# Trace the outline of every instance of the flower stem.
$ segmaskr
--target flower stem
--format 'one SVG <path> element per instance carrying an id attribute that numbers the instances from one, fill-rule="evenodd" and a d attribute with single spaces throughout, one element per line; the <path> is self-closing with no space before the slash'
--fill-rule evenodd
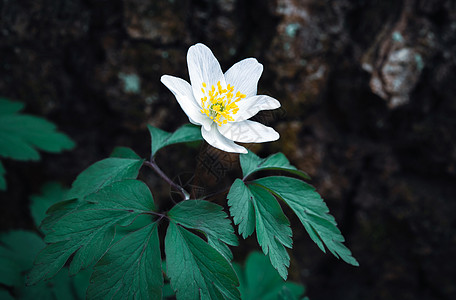
<path id="1" fill-rule="evenodd" d="M 145 165 L 153 170 L 164 180 L 172 187 L 176 189 L 182 196 L 184 200 L 186 200 L 190 199 L 190 194 L 181 186 L 173 182 L 158 166 L 152 158 L 150 161 L 145 161 L 144 164 Z"/>

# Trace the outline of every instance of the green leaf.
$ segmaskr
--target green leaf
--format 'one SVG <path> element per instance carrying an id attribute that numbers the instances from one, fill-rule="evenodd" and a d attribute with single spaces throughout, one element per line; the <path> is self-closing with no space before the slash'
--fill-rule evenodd
<path id="1" fill-rule="evenodd" d="M 32 232 L 20 230 L 16 230 L 5 233 L 0 234 L 0 242 L 5 245 L 7 249 L 11 250 L 11 254 L 10 259 L 16 262 L 22 271 L 28 270 L 33 264 L 34 258 L 39 251 L 44 248 L 45 245 L 41 238 L 36 234 Z"/>
<path id="2" fill-rule="evenodd" d="M 30 207 L 31 214 L 34 220 L 36 226 L 39 227 L 43 219 L 45 218 L 47 209 L 54 204 L 64 199 L 68 189 L 64 188 L 60 183 L 54 182 L 49 182 L 44 185 L 41 190 L 42 194 L 40 195 L 32 195 L 30 198 L 31 202 Z"/>
<path id="3" fill-rule="evenodd" d="M 128 299 L 132 298 L 139 299 L 161 299 L 162 295 L 163 279 L 161 267 L 161 259 L 159 242 L 157 228 L 157 223 L 153 223 L 126 236 L 111 247 L 94 268 L 94 272 L 91 278 L 91 284 L 88 289 L 87 296 L 90 299 Z"/>
<path id="4" fill-rule="evenodd" d="M 225 257 L 199 237 L 180 226 L 170 222 L 165 239 L 165 247 L 167 270 L 167 274 L 170 278 L 171 284 L 176 293 L 177 299 L 240 299 L 239 292 L 236 287 L 240 284 L 232 267 Z"/>
<path id="5" fill-rule="evenodd" d="M 169 218 L 175 222 L 185 227 L 201 231 L 207 236 L 209 244 L 230 260 L 233 258 L 230 250 L 225 244 L 236 246 L 238 245 L 237 238 L 232 227 L 231 222 L 221 206 L 204 200 L 186 200 L 188 201 L 183 201 L 174 206 L 168 213 Z"/>
<path id="6" fill-rule="evenodd" d="M 125 147 L 115 147 L 113 151 L 110 156 L 111 157 L 123 158 L 136 159 L 140 160 L 142 158 L 134 152 L 131 148 Z"/>
<path id="7" fill-rule="evenodd" d="M 2 245 L 0 247 L 0 282 L 13 288 L 16 296 L 20 299 L 28 299 L 32 300 L 39 299 L 78 299 L 73 291 L 74 287 L 72 280 L 68 275 L 68 269 L 62 269 L 50 282 L 42 283 L 28 287 L 24 286 L 24 274 L 32 268 L 34 259 L 38 252 L 45 247 L 44 241 L 36 233 L 25 231 L 17 230 L 6 233 L 0 234 L 0 241 Z M 15 268 L 8 271 L 4 268 L 14 264 Z M 5 298 L 0 293 L 0 300 Z M 9 264 L 3 263 L 4 258 Z M 10 281 L 5 282 L 5 278 Z"/>
<path id="8" fill-rule="evenodd" d="M 251 228 L 253 222 L 255 222 L 256 233 L 258 242 L 265 254 L 268 255 L 272 264 L 278 271 L 281 276 L 286 279 L 288 274 L 287 269 L 290 259 L 285 247 L 292 248 L 292 234 L 289 222 L 275 198 L 265 190 L 254 185 L 250 185 L 246 186 L 241 180 L 237 179 L 231 188 L 228 197 L 228 203 L 231 207 L 230 212 L 233 216 L 235 224 L 242 224 L 242 231 L 247 227 Z M 248 213 L 242 210 L 247 202 Z M 252 209 L 256 217 L 252 219 Z"/>
<path id="9" fill-rule="evenodd" d="M 227 244 L 226 244 L 217 238 L 209 235 L 207 235 L 208 244 L 221 253 L 226 259 L 230 261 L 233 259 L 233 255 L 230 249 Z"/>
<path id="10" fill-rule="evenodd" d="M 23 106 L 22 104 L 9 101 L 4 99 L 0 99 L 0 134 L 0 156 L 21 160 L 38 160 L 40 156 L 37 150 L 45 151 L 55 153 L 71 149 L 75 146 L 74 142 L 66 135 L 56 131 L 56 126 L 52 123 L 42 118 L 24 114 L 17 113 Z"/>
<path id="11" fill-rule="evenodd" d="M 0 132 L 0 156 L 11 158 L 18 160 L 39 160 L 40 158 L 39 152 L 26 142 L 19 137 L 7 132 Z M 1 129 L 1 123 L 0 125 L 0 131 Z"/>
<path id="12" fill-rule="evenodd" d="M 10 295 L 8 291 L 1 288 L 0 289 L 0 299 L 5 300 L 14 300 L 14 298 Z"/>
<path id="13" fill-rule="evenodd" d="M 165 299 L 169 297 L 175 296 L 174 290 L 172 289 L 171 284 L 167 283 L 165 285 L 164 283 L 163 292 L 163 299 Z"/>
<path id="14" fill-rule="evenodd" d="M 45 241 L 50 244 L 37 256 L 34 267 L 29 275 L 29 284 L 33 284 L 43 279 L 51 278 L 63 266 L 70 256 L 74 254 L 70 267 L 70 273 L 74 274 L 92 265 L 99 260 L 113 242 L 117 225 L 122 226 L 129 226 L 140 214 L 147 214 L 155 209 L 152 195 L 145 183 L 135 180 L 123 180 L 115 183 L 102 189 L 98 192 L 91 195 L 86 199 L 87 203 L 74 207 L 69 202 L 59 207 L 63 209 L 69 208 L 71 212 L 65 213 L 54 207 L 50 208 L 52 222 L 44 220 L 42 224 L 52 224 L 52 230 L 48 229 Z M 53 218 L 51 213 L 57 213 L 60 218 Z"/>
<path id="15" fill-rule="evenodd" d="M 244 239 L 251 235 L 254 231 L 255 227 L 255 213 L 253 201 L 253 196 L 250 191 L 241 179 L 236 179 L 231 188 L 227 196 L 228 202 L 229 207 L 230 205 L 230 213 L 233 218 L 234 222 L 238 227 L 239 234 L 241 234 Z"/>
<path id="16" fill-rule="evenodd" d="M 45 244 L 39 236 L 34 233 L 26 231 L 17 230 L 1 234 L 0 237 L 0 283 L 10 286 L 20 286 L 23 282 L 22 277 L 22 273 L 29 270 L 32 267 L 34 258 L 40 250 L 44 248 Z"/>
<path id="17" fill-rule="evenodd" d="M 163 292 L 162 299 L 166 299 L 170 297 L 174 297 L 172 298 L 175 299 L 175 293 L 169 282 L 169 279 L 167 275 L 166 274 L 166 261 L 162 261 L 162 270 L 164 277 L 165 282 L 163 288 Z"/>
<path id="18" fill-rule="evenodd" d="M 77 295 L 74 292 L 74 284 L 72 278 L 68 274 L 68 269 L 64 268 L 57 273 L 57 274 L 51 281 L 47 282 L 42 282 L 39 284 L 31 286 L 22 286 L 17 292 L 19 299 L 26 300 L 46 299 L 50 300 L 57 299 L 70 300 L 74 300 L 78 299 Z"/>
<path id="19" fill-rule="evenodd" d="M 342 244 L 345 240 L 338 228 L 335 219 L 329 214 L 329 210 L 324 201 L 316 191 L 314 187 L 300 180 L 294 178 L 279 176 L 272 176 L 255 180 L 254 183 L 266 189 L 287 203 L 296 214 L 314 242 L 318 245 L 323 252 L 325 252 L 324 245 L 337 257 L 354 266 L 360 265 L 352 255 L 350 250 Z"/>
<path id="20" fill-rule="evenodd" d="M 151 156 L 155 156 L 156 152 L 162 148 L 169 145 L 178 143 L 182 143 L 195 141 L 202 140 L 201 131 L 200 127 L 190 124 L 186 124 L 178 128 L 174 133 L 170 133 L 157 128 L 150 125 L 148 127 L 151 137 Z"/>
<path id="21" fill-rule="evenodd" d="M 119 158 L 109 158 L 96 162 L 80 173 L 72 185 L 72 187 L 68 193 L 66 199 L 82 199 L 87 196 L 98 191 L 104 187 L 125 179 L 136 179 L 143 162 L 144 160 Z"/>
<path id="22" fill-rule="evenodd" d="M 73 200 L 69 200 L 58 202 L 47 209 L 45 218 L 41 221 L 40 229 L 45 235 L 53 231 L 53 227 L 57 221 L 66 215 L 74 211 L 79 207 L 84 204 L 84 202 L 80 202 L 74 199 Z"/>
<path id="23" fill-rule="evenodd" d="M 2 190 L 6 190 L 7 185 L 6 184 L 5 176 L 4 175 L 6 174 L 6 170 L 5 170 L 3 165 L 1 161 L 0 162 L 0 191 Z"/>
<path id="24" fill-rule="evenodd" d="M 304 293 L 305 289 L 303 285 L 291 282 L 284 282 L 283 280 L 277 272 L 272 266 L 266 256 L 259 252 L 252 252 L 247 258 L 244 269 L 239 271 L 240 285 L 239 289 L 243 300 L 254 300 L 258 299 L 267 300 L 273 300 L 286 298 L 283 296 L 288 296 L 288 299 L 300 299 Z"/>
<path id="25" fill-rule="evenodd" d="M 240 162 L 244 178 L 244 179 L 255 172 L 265 170 L 273 170 L 286 171 L 293 174 L 297 175 L 305 179 L 311 179 L 305 172 L 298 170 L 293 166 L 290 163 L 286 157 L 283 153 L 277 153 L 269 156 L 263 159 L 259 157 L 255 154 L 250 151 L 246 154 L 240 154 Z"/>
<path id="26" fill-rule="evenodd" d="M 85 299 L 86 297 L 86 293 L 90 282 L 90 278 L 92 273 L 92 269 L 85 269 L 87 270 L 83 270 L 77 274 L 73 276 L 73 287 L 76 293 L 77 298 L 80 299 Z"/>
<path id="27" fill-rule="evenodd" d="M 292 248 L 292 233 L 288 219 L 287 219 L 275 198 L 265 191 L 254 186 L 250 186 L 249 188 L 253 196 L 255 209 L 256 221 L 256 227 L 257 239 L 264 253 L 269 256 L 271 263 L 278 271 L 281 276 L 286 280 L 288 274 L 287 269 L 290 259 L 285 247 Z"/>
<path id="28" fill-rule="evenodd" d="M 0 283 L 9 286 L 19 285 L 21 282 L 21 273 L 20 268 L 17 264 L 17 263 L 9 259 L 8 254 L 10 253 L 6 253 L 4 252 L 9 252 L 2 249 L 0 247 Z"/>
<path id="29" fill-rule="evenodd" d="M 11 101 L 7 99 L 3 98 L 0 98 L 0 116 L 5 115 L 13 114 L 17 112 L 18 112 L 24 108 L 24 104 L 20 102 L 15 101 Z"/>

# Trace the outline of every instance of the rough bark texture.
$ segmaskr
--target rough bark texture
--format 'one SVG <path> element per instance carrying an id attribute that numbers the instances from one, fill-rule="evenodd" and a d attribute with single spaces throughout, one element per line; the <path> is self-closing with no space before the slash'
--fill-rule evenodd
<path id="1" fill-rule="evenodd" d="M 163 73 L 188 78 L 185 58 L 188 47 L 197 42 L 204 42 L 214 51 L 224 70 L 240 59 L 253 56 L 264 64 L 265 70 L 258 91 L 281 100 L 283 109 L 271 114 L 263 114 L 257 117 L 277 128 L 281 135 L 279 142 L 254 147 L 261 156 L 282 150 L 297 167 L 308 172 L 336 218 L 351 250 L 362 266 L 354 268 L 321 253 L 308 237 L 296 218 L 291 218 L 294 231 L 291 278 L 307 285 L 310 299 L 455 299 L 456 207 L 456 2 L 451 0 L 385 0 L 379 1 L 351 0 L 279 0 L 275 1 L 207 0 L 126 0 L 96 1 L 2 0 L 0 4 L 0 95 L 27 103 L 27 112 L 49 118 L 78 143 L 76 150 L 59 155 L 45 155 L 40 163 L 5 161 L 9 191 L 2 193 L 1 229 L 32 228 L 27 199 L 47 180 L 59 180 L 68 186 L 78 173 L 90 164 L 109 155 L 115 145 L 130 146 L 143 156 L 149 152 L 149 138 L 145 124 L 152 124 L 166 130 L 173 130 L 188 121 L 172 95 L 158 80 Z M 173 176 L 193 169 L 190 162 L 199 152 L 176 147 L 161 156 L 165 170 Z M 209 163 L 214 168 L 213 150 L 209 149 L 198 157 L 200 174 Z M 143 174 L 159 196 L 167 192 L 154 176 Z M 223 157 L 224 164 L 214 172 L 219 175 L 237 165 L 231 156 Z M 236 253 L 241 260 L 251 248 L 245 247 Z"/>

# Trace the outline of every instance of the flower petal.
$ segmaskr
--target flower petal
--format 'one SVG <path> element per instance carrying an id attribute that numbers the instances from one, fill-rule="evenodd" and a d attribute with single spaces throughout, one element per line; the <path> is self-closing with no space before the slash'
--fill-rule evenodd
<path id="1" fill-rule="evenodd" d="M 260 110 L 270 110 L 275 109 L 280 107 L 281 105 L 279 101 L 269 96 L 263 95 L 259 95 L 251 97 L 240 100 L 237 104 L 239 108 L 239 112 L 233 116 L 235 122 L 238 122 L 246 120 L 257 114 Z"/>
<path id="2" fill-rule="evenodd" d="M 242 153 L 247 153 L 247 150 L 243 147 L 234 143 L 233 141 L 228 139 L 221 134 L 218 129 L 216 124 L 214 123 L 210 129 L 211 130 L 206 130 L 203 126 L 201 129 L 202 137 L 212 146 L 219 149 L 227 152 Z"/>
<path id="3" fill-rule="evenodd" d="M 223 136 L 230 140 L 246 143 L 258 143 L 274 141 L 279 139 L 280 135 L 273 128 L 269 127 L 257 122 L 248 120 L 240 122 L 230 122 L 221 126 L 219 130 Z"/>
<path id="4" fill-rule="evenodd" d="M 174 95 L 179 104 L 184 112 L 189 118 L 190 122 L 197 125 L 202 125 L 206 128 L 210 128 L 210 127 L 213 122 L 205 115 L 200 111 L 201 109 L 200 105 L 197 103 L 193 95 L 192 89 L 189 83 L 182 79 L 174 76 L 165 75 L 161 77 L 161 81 Z"/>
<path id="5" fill-rule="evenodd" d="M 190 79 L 193 91 L 196 101 L 200 102 L 200 100 L 205 96 L 201 90 L 204 82 L 209 89 L 213 84 L 216 88 L 219 80 L 223 89 L 226 87 L 225 77 L 224 76 L 219 63 L 209 48 L 203 44 L 199 43 L 190 47 L 187 54 L 187 61 Z"/>
<path id="6" fill-rule="evenodd" d="M 255 58 L 247 58 L 233 65 L 225 74 L 225 79 L 227 84 L 234 86 L 234 95 L 238 90 L 247 97 L 255 96 L 257 93 L 257 85 L 263 71 L 263 65 L 258 62 Z"/>

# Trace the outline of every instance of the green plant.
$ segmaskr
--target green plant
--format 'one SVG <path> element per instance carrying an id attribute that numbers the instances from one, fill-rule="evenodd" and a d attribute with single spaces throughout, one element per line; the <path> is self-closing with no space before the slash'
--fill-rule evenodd
<path id="1" fill-rule="evenodd" d="M 0 98 L 0 157 L 24 161 L 33 160 L 40 160 L 40 155 L 38 150 L 54 153 L 58 153 L 64 150 L 68 150 L 73 148 L 75 144 L 69 137 L 62 133 L 56 131 L 56 126 L 52 123 L 42 118 L 26 114 L 20 113 L 24 106 L 22 103 Z M 6 172 L 0 160 L 0 190 L 6 190 L 7 185 L 4 176 Z"/>
<path id="2" fill-rule="evenodd" d="M 38 255 L 28 280 L 28 284 L 35 284 L 53 277 L 69 261 L 69 273 L 73 275 L 84 269 L 94 268 L 87 294 L 88 298 L 122 298 L 136 295 L 141 298 L 159 299 L 163 292 L 163 271 L 167 274 L 178 299 L 209 298 L 239 299 L 239 280 L 231 264 L 232 255 L 229 246 L 236 246 L 238 241 L 228 216 L 219 205 L 200 199 L 189 199 L 189 193 L 168 178 L 158 166 L 153 155 L 151 160 L 142 159 L 129 148 L 118 148 L 113 152 L 113 156 L 95 163 L 79 175 L 66 195 L 65 201 L 52 205 L 41 225 L 47 245 Z M 279 153 L 263 159 L 250 152 L 239 156 L 244 177 L 235 180 L 227 197 L 230 213 L 244 238 L 255 232 L 260 245 L 282 278 L 286 279 L 289 260 L 285 247 L 291 248 L 291 230 L 288 220 L 281 210 L 278 200 L 291 207 L 298 216 L 311 237 L 324 251 L 324 245 L 335 255 L 354 265 L 358 264 L 349 251 L 342 243 L 343 238 L 323 201 L 313 188 L 302 180 L 309 177 L 291 165 L 283 154 Z M 156 206 L 150 190 L 145 183 L 136 179 L 142 167 L 151 168 L 180 193 L 183 199 L 167 212 L 161 211 Z M 192 141 L 198 138 L 194 126 L 185 125 L 172 134 L 149 126 L 154 154 L 167 145 Z M 167 269 L 162 271 L 161 255 L 157 227 L 165 225 L 165 220 L 169 223 L 164 244 Z M 281 176 L 271 176 L 248 180 L 252 175 L 264 170 L 277 171 L 297 177 Z"/>
<path id="3" fill-rule="evenodd" d="M 0 233 L 0 283 L 4 285 L 7 289 L 0 288 L 0 299 L 13 299 L 13 294 L 16 299 L 28 299 L 32 300 L 39 299 L 72 299 L 76 300 L 85 298 L 85 294 L 89 281 L 91 270 L 86 270 L 72 277 L 68 276 L 68 268 L 63 268 L 50 280 L 36 285 L 30 286 L 25 286 L 26 274 L 32 269 L 34 259 L 39 252 L 44 248 L 46 244 L 40 235 L 32 231 L 16 230 Z M 62 200 L 67 190 L 57 183 L 51 182 L 43 186 L 41 195 L 35 195 L 31 197 L 30 211 L 37 227 L 39 226 L 49 206 Z"/>
<path id="4" fill-rule="evenodd" d="M 85 269 L 93 270 L 86 296 L 91 299 L 108 298 L 122 299 L 126 298 L 159 299 L 164 295 L 170 295 L 170 285 L 177 299 L 238 299 L 242 296 L 248 297 L 275 295 L 288 300 L 301 296 L 301 290 L 295 285 L 281 284 L 275 275 L 269 278 L 280 292 L 253 294 L 249 292 L 252 282 L 248 281 L 239 288 L 243 272 L 236 273 L 231 262 L 233 258 L 230 247 L 239 245 L 229 214 L 238 228 L 238 232 L 244 239 L 254 233 L 261 248 L 282 279 L 287 280 L 290 258 L 286 248 L 292 249 L 292 229 L 281 205 L 288 205 L 299 219 L 311 238 L 322 251 L 328 250 L 337 257 L 354 266 L 359 264 L 344 243 L 344 239 L 322 198 L 306 181 L 310 178 L 302 171 L 296 169 L 281 152 L 262 159 L 235 142 L 258 143 L 277 140 L 280 135 L 274 129 L 248 119 L 262 110 L 279 108 L 280 102 L 270 96 L 256 95 L 258 81 L 264 68 L 253 58 L 240 61 L 224 74 L 211 51 L 203 44 L 191 46 L 187 56 L 191 84 L 181 79 L 166 75 L 161 80 L 172 92 L 192 124 L 185 125 L 171 133 L 148 125 L 151 138 L 151 154 L 149 159 L 142 158 L 129 148 L 116 148 L 111 157 L 98 161 L 79 174 L 63 200 L 50 207 L 41 225 L 47 246 L 38 254 L 27 281 L 30 286 L 52 278 L 67 264 L 71 276 Z M 227 196 L 229 211 L 203 197 L 193 198 L 186 189 L 169 178 L 157 164 L 156 153 L 171 144 L 194 142 L 203 139 L 214 147 L 227 152 L 238 153 L 243 176 L 234 180 Z M 168 210 L 159 207 L 146 183 L 138 179 L 141 168 L 149 168 L 181 195 L 181 201 L 171 201 L 175 204 Z M 163 267 L 160 241 L 164 240 L 165 271 Z M 246 272 L 256 272 L 248 265 Z M 165 230 L 165 236 L 160 238 L 159 233 Z M 170 284 L 164 285 L 165 277 Z"/>

